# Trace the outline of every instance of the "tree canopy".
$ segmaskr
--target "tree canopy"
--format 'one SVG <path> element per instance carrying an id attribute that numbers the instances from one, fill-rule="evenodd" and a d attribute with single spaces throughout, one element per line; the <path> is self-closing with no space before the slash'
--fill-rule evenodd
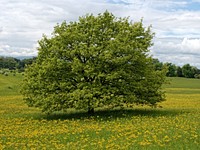
<path id="1" fill-rule="evenodd" d="M 50 39 L 45 36 L 39 41 L 38 56 L 36 62 L 31 65 L 26 69 L 22 90 L 25 99 L 28 105 L 41 108 L 43 112 L 50 113 L 56 111 L 65 110 L 69 108 L 82 109 L 88 110 L 88 112 L 93 112 L 95 108 L 104 107 L 133 106 L 133 104 L 145 104 L 153 106 L 164 100 L 164 94 L 161 89 L 161 87 L 165 80 L 165 70 L 155 70 L 151 56 L 149 56 L 149 49 L 152 45 L 152 39 L 154 35 L 151 31 L 151 27 L 144 28 L 142 21 L 133 23 L 127 18 L 118 18 L 107 11 L 96 16 L 92 15 L 81 16 L 78 21 L 67 23 L 65 20 L 63 23 L 56 25 Z"/>

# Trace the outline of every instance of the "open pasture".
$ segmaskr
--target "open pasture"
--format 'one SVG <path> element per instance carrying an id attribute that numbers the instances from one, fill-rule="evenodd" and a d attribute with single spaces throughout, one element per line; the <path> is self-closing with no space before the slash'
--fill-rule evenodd
<path id="1" fill-rule="evenodd" d="M 65 113 L 58 113 L 48 116 L 41 113 L 38 109 L 32 108 L 28 108 L 24 103 L 21 96 L 18 92 L 22 76 L 18 74 L 14 77 L 10 75 L 6 76 L 0 75 L 0 149 L 11 150 L 16 149 L 68 149 L 72 150 L 81 149 L 135 149 L 133 150 L 148 149 L 156 150 L 163 149 L 180 149 L 195 150 L 200 149 L 200 80 L 179 78 L 170 78 L 172 83 L 164 87 L 167 92 L 165 102 L 158 104 L 162 107 L 157 108 L 141 107 L 137 106 L 133 109 L 119 110 L 99 110 L 92 116 L 88 116 L 88 114 L 83 111 L 77 111 L 71 110 Z"/>

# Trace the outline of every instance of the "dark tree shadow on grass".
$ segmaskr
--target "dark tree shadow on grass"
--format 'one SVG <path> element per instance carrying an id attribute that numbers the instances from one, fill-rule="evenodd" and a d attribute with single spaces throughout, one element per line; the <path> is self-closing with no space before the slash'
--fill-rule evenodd
<path id="1" fill-rule="evenodd" d="M 150 117 L 169 116 L 175 116 L 181 113 L 184 113 L 180 110 L 169 110 L 157 108 L 143 109 L 139 108 L 137 109 L 123 109 L 105 110 L 98 110 L 93 114 L 92 115 L 87 113 L 86 111 L 79 111 L 65 112 L 67 113 L 61 112 L 57 112 L 50 115 L 46 115 L 44 114 L 34 117 L 36 119 L 58 120 L 77 120 L 92 119 L 90 118 L 97 120 L 113 120 L 121 118 L 130 118 L 134 116 L 145 116 Z"/>

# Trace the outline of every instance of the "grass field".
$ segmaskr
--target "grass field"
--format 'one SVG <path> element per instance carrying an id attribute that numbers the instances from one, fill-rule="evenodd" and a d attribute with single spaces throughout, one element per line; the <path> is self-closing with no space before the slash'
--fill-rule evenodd
<path id="1" fill-rule="evenodd" d="M 68 149 L 73 150 L 90 149 L 128 149 L 132 150 L 149 149 L 155 150 L 166 149 L 196 150 L 200 149 L 200 80 L 179 78 L 170 78 L 172 84 L 163 86 L 167 92 L 166 97 L 166 101 L 160 104 L 162 108 L 137 107 L 133 109 L 107 111 L 109 110 L 103 110 L 96 112 L 94 116 L 88 116 L 86 112 L 81 111 L 77 112 L 71 111 L 65 114 L 56 114 L 49 116 L 42 114 L 38 109 L 32 108 L 28 108 L 24 103 L 21 96 L 18 92 L 20 88 L 20 85 L 22 78 L 18 73 L 15 77 L 11 75 L 7 76 L 0 75 L 0 149 L 10 150 L 27 149 Z"/>

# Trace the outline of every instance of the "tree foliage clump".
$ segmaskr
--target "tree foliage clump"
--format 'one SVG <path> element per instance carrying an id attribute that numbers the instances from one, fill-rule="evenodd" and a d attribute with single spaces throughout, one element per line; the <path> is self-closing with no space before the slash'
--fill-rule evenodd
<path id="1" fill-rule="evenodd" d="M 167 71 L 166 76 L 169 77 L 180 77 L 191 78 L 195 78 L 199 79 L 200 77 L 200 69 L 196 68 L 198 67 L 192 66 L 190 64 L 186 64 L 181 67 L 171 63 L 163 63 L 161 62 L 157 59 L 153 59 L 153 63 L 155 67 L 155 70 L 161 70 L 164 68 L 162 67 L 167 67 Z"/>
<path id="2" fill-rule="evenodd" d="M 22 60 L 12 57 L 6 57 L 0 56 L 0 70 L 8 69 L 12 71 L 13 70 L 18 70 L 19 72 L 23 72 L 25 67 L 28 65 L 32 64 L 36 58 L 35 57 L 31 58 L 22 59 Z"/>
<path id="3" fill-rule="evenodd" d="M 134 23 L 130 22 L 128 18 L 117 18 L 112 14 L 107 11 L 97 16 L 89 15 L 80 18 L 77 22 L 63 23 L 54 27 L 54 31 L 51 38 L 44 37 L 39 41 L 38 56 L 36 62 L 26 69 L 25 76 L 22 88 L 22 92 L 26 101 L 29 106 L 38 107 L 43 111 L 49 113 L 56 111 L 65 110 L 69 108 L 82 109 L 88 110 L 88 112 L 93 112 L 95 108 L 104 107 L 132 106 L 134 104 L 145 104 L 153 106 L 164 100 L 164 94 L 160 88 L 165 80 L 165 71 L 161 70 L 155 71 L 152 59 L 148 54 L 149 49 L 152 45 L 152 39 L 154 35 L 151 31 L 151 27 L 144 28 L 142 21 Z"/>

